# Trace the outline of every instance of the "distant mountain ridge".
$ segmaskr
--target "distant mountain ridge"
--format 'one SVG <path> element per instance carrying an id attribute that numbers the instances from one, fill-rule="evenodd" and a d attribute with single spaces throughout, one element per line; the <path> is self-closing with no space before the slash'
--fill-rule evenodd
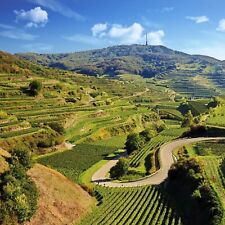
<path id="1" fill-rule="evenodd" d="M 183 64 L 188 65 L 195 64 L 199 65 L 200 70 L 208 66 L 213 66 L 219 69 L 224 68 L 225 64 L 224 62 L 208 56 L 198 55 L 190 55 L 179 51 L 175 51 L 163 46 L 125 45 L 120 45 L 101 49 L 78 52 L 73 53 L 53 54 L 22 53 L 17 55 L 32 62 L 51 67 L 69 70 L 89 75 L 106 75 L 113 76 L 126 73 L 137 74 L 141 75 L 144 77 L 151 77 L 157 74 L 162 74 L 170 72 L 174 70 L 179 70 L 177 65 Z"/>

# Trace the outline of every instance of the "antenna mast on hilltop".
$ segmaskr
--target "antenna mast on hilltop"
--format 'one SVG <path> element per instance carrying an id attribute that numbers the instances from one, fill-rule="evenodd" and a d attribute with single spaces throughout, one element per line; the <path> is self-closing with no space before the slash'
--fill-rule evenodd
<path id="1" fill-rule="evenodd" d="M 148 34 L 146 32 L 146 46 L 148 46 Z"/>

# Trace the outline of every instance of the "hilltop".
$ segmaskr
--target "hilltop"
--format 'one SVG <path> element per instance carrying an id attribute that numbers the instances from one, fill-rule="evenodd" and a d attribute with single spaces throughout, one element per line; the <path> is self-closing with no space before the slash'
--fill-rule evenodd
<path id="1" fill-rule="evenodd" d="M 153 77 L 156 75 L 168 73 L 172 71 L 181 71 L 186 67 L 190 67 L 199 73 L 200 72 L 207 73 L 206 68 L 210 66 L 216 67 L 216 71 L 222 71 L 224 67 L 224 62 L 207 56 L 195 55 L 191 55 L 181 52 L 173 50 L 163 46 L 126 45 L 121 45 L 100 49 L 80 52 L 61 54 L 47 54 L 27 53 L 19 54 L 20 57 L 24 58 L 36 63 L 51 67 L 69 70 L 78 72 L 89 75 L 104 75 L 106 74 L 112 77 L 116 75 L 127 73 L 141 75 L 144 77 Z"/>

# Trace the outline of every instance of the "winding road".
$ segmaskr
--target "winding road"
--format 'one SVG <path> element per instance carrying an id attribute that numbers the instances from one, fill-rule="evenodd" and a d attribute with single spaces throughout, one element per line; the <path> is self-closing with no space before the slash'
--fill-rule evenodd
<path id="1" fill-rule="evenodd" d="M 179 139 L 166 144 L 162 145 L 160 149 L 159 154 L 161 165 L 161 167 L 156 173 L 138 180 L 133 181 L 129 182 L 112 182 L 108 177 L 107 179 L 107 175 L 110 170 L 118 161 L 118 159 L 111 160 L 100 168 L 100 169 L 96 171 L 94 175 L 92 177 L 92 182 L 99 185 L 110 187 L 133 187 L 149 185 L 157 185 L 163 182 L 168 176 L 168 172 L 171 166 L 174 162 L 173 150 L 179 147 L 189 144 L 202 141 L 215 140 L 225 139 L 225 138 L 207 138 L 201 137 L 199 138 L 183 139 Z"/>

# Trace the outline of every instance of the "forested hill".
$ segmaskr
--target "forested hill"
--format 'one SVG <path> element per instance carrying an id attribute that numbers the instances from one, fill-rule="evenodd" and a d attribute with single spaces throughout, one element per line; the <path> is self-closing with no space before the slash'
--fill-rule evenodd
<path id="1" fill-rule="evenodd" d="M 28 76 L 32 75 L 47 76 L 51 76 L 53 77 L 60 76 L 65 73 L 64 71 L 52 68 L 45 67 L 29 61 L 28 60 L 20 59 L 22 58 L 16 55 L 13 55 L 7 52 L 1 51 L 0 52 L 0 73 L 9 74 L 15 74 Z"/>
<path id="2" fill-rule="evenodd" d="M 142 75 L 144 77 L 152 77 L 158 74 L 164 74 L 173 71 L 181 71 L 187 68 L 197 72 L 206 72 L 210 73 L 215 72 L 222 71 L 225 66 L 224 62 L 207 56 L 195 55 L 191 55 L 169 49 L 163 46 L 126 45 L 119 46 L 116 46 L 95 50 L 63 54 L 43 54 L 29 53 L 17 54 L 21 57 L 46 66 L 69 70 L 78 72 L 89 75 L 108 75 L 113 76 L 126 73 Z M 213 71 L 204 70 L 210 67 Z"/>

